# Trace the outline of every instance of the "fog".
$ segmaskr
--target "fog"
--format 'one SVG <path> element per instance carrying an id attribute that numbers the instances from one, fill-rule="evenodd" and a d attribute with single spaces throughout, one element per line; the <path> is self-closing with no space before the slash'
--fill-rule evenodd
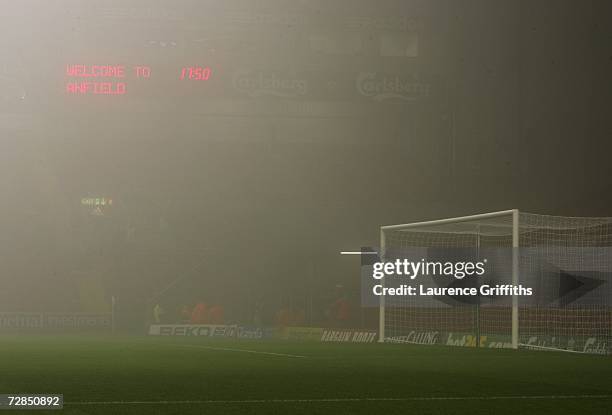
<path id="1" fill-rule="evenodd" d="M 359 290 L 359 262 L 338 252 L 376 245 L 381 225 L 516 208 L 530 212 L 574 216 L 610 216 L 612 168 L 609 161 L 612 99 L 610 29 L 611 5 L 601 1 L 317 1 L 269 1 L 85 2 L 5 1 L 0 10 L 0 239 L 0 311 L 107 311 L 114 295 L 123 329 L 141 327 L 146 310 L 157 301 L 170 307 L 202 300 L 224 303 L 228 319 L 243 320 L 254 303 L 263 302 L 269 316 L 287 300 L 306 308 L 310 319 L 322 318 L 320 309 L 336 295 L 339 284 L 350 294 Z M 124 66 L 125 75 L 84 91 L 74 85 L 94 77 L 68 76 L 68 65 L 82 65 L 82 71 L 96 71 L 92 66 Z M 210 68 L 210 79 L 198 79 L 196 68 Z M 150 69 L 150 77 L 137 77 L 136 66 Z"/>

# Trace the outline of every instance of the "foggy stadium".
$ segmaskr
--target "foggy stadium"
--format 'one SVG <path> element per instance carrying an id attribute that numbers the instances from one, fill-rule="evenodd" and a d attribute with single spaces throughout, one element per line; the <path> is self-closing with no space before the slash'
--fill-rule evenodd
<path id="1" fill-rule="evenodd" d="M 204 413 L 413 414 L 603 414 L 612 411 L 612 167 L 610 160 L 612 124 L 612 3 L 595 0 L 292 0 L 106 0 L 4 1 L 0 10 L 0 259 L 0 410 L 79 414 L 199 414 Z M 390 265 L 400 263 L 449 265 L 450 271 L 409 276 Z"/>

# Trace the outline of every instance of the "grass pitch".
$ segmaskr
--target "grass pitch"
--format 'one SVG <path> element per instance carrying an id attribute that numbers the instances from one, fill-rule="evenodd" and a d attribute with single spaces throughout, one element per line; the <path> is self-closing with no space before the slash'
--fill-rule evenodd
<path id="1" fill-rule="evenodd" d="M 36 414 L 269 414 L 494 414 L 612 414 L 612 361 L 609 357 L 550 352 L 474 349 L 453 347 L 365 344 L 298 343 L 285 341 L 252 341 L 114 336 L 58 336 L 0 335 L 0 393 L 62 393 L 66 403 L 62 411 L 30 411 Z"/>

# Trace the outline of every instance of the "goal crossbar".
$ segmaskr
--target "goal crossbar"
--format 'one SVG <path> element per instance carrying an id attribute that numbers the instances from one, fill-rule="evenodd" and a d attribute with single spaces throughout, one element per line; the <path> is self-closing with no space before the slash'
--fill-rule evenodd
<path id="1" fill-rule="evenodd" d="M 506 210 L 465 216 L 418 222 L 402 224 L 381 226 L 381 231 L 399 230 L 411 228 L 442 225 L 463 222 L 469 222 L 479 220 L 494 218 L 511 215 L 518 213 L 518 209 L 512 209 L 510 210 Z"/>

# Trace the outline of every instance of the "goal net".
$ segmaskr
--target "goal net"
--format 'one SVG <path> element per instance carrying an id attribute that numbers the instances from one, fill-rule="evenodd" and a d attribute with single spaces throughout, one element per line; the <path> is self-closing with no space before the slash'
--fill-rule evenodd
<path id="1" fill-rule="evenodd" d="M 483 276 L 459 279 L 423 276 L 416 280 L 423 290 L 439 287 L 475 286 L 478 292 L 476 296 L 422 295 L 380 296 L 379 341 L 486 347 L 548 349 L 587 353 L 610 354 L 612 346 L 612 218 L 582 218 L 541 215 L 510 210 L 470 216 L 381 227 L 381 260 L 387 262 L 409 257 L 413 260 L 440 262 L 471 259 L 487 263 Z M 483 287 L 520 286 L 531 288 L 532 295 L 487 293 L 479 288 Z M 386 287 L 398 286 L 397 280 L 386 277 L 380 282 Z"/>

